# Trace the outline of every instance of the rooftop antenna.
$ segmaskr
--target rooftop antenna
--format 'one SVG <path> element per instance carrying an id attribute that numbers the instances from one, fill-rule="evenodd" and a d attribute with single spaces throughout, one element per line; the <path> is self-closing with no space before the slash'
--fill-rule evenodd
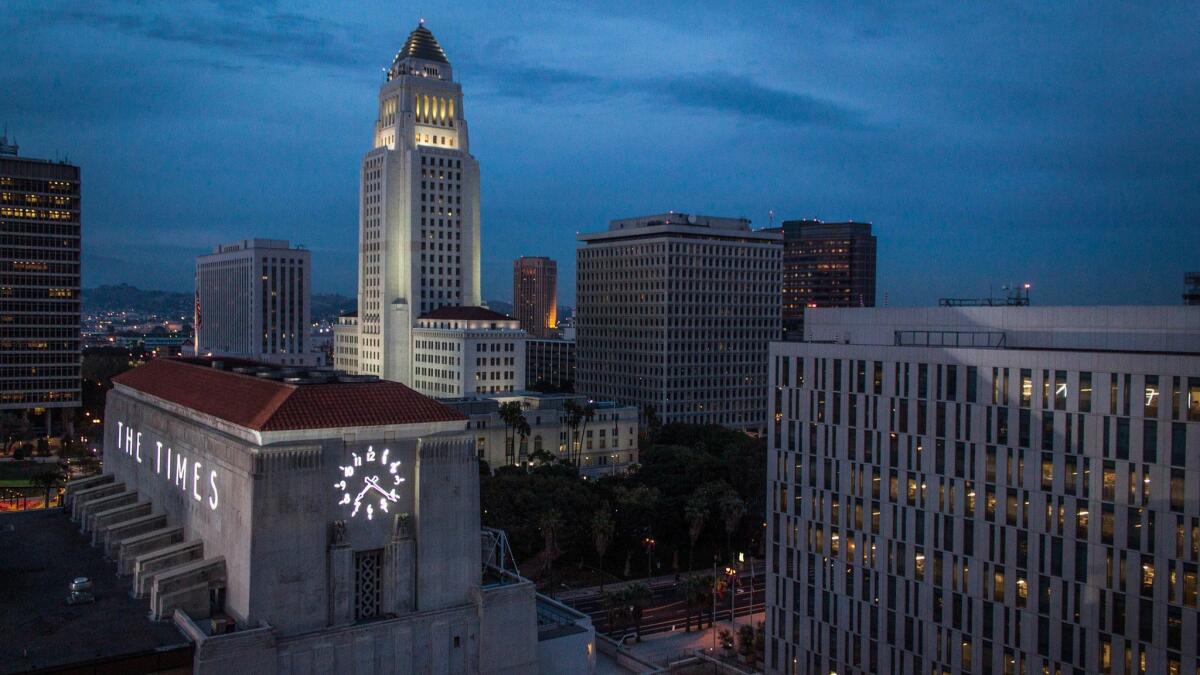
<path id="1" fill-rule="evenodd" d="M 768 211 L 769 221 L 769 227 L 773 227 L 773 224 L 775 213 L 773 209 L 772 209 Z"/>

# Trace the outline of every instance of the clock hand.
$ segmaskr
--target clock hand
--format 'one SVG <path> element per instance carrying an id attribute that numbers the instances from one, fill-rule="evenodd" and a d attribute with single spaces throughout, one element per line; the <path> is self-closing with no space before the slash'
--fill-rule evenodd
<path id="1" fill-rule="evenodd" d="M 392 501 L 398 501 L 398 495 L 396 495 L 395 490 L 389 492 L 382 489 L 375 478 L 366 478 L 365 482 L 368 486 L 363 490 L 370 489 L 374 489 L 387 498 Z"/>

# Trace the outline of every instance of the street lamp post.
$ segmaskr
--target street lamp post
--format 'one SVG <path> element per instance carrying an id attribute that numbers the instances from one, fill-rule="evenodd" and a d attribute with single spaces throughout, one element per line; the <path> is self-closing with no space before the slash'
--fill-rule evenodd
<path id="1" fill-rule="evenodd" d="M 653 552 L 657 542 L 652 538 L 646 537 L 643 542 L 646 549 L 647 555 L 647 580 L 651 579 L 653 576 L 653 570 L 652 566 Z"/>
<path id="2" fill-rule="evenodd" d="M 730 619 L 732 628 L 736 631 L 736 597 L 737 575 L 737 569 L 730 567 L 726 567 L 725 571 L 726 575 L 729 580 L 728 586 L 730 591 L 731 605 L 731 615 Z"/>

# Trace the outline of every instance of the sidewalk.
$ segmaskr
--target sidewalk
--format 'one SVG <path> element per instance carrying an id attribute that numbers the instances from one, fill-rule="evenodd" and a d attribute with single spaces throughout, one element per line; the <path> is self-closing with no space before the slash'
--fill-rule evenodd
<path id="1" fill-rule="evenodd" d="M 736 633 L 728 621 L 719 621 L 713 627 L 698 631 L 686 632 L 681 625 L 677 630 L 664 632 L 644 637 L 642 643 L 632 643 L 627 646 L 631 653 L 640 659 L 665 667 L 668 663 L 692 656 L 697 649 L 712 650 L 714 643 L 715 632 L 726 628 Z M 737 618 L 737 626 L 756 625 L 760 621 L 765 620 L 765 612 Z"/>
<path id="2" fill-rule="evenodd" d="M 635 583 L 645 584 L 652 588 L 658 588 L 670 586 L 676 583 L 676 575 L 672 573 L 647 579 L 641 578 L 603 584 L 605 592 L 621 590 Z M 586 598 L 598 595 L 600 588 L 599 584 L 564 591 L 560 591 L 555 594 L 555 598 L 563 602 L 581 598 Z M 763 577 L 765 573 L 765 561 L 755 559 L 753 571 L 753 577 Z M 696 576 L 704 576 L 713 574 L 711 569 L 697 569 L 691 573 Z M 749 564 L 740 572 L 740 578 L 746 578 L 751 576 L 751 568 Z M 681 572 L 677 578 L 680 583 L 689 576 L 687 572 Z M 718 569 L 718 576 L 722 571 Z"/>

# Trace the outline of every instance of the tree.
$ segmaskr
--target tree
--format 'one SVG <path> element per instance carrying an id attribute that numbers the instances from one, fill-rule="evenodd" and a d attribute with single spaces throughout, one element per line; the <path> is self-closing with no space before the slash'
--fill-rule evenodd
<path id="1" fill-rule="evenodd" d="M 36 474 L 31 478 L 31 482 L 35 485 L 44 489 L 44 507 L 49 509 L 50 503 L 50 491 L 61 484 L 62 478 L 58 472 L 49 471 Z"/>
<path id="2" fill-rule="evenodd" d="M 694 568 L 694 552 L 696 544 L 703 531 L 710 509 L 710 500 L 698 489 L 688 501 L 685 510 L 685 517 L 688 523 L 688 531 L 690 543 L 688 563 L 689 576 Z"/>
<path id="3" fill-rule="evenodd" d="M 608 632 L 609 635 L 614 635 L 624 622 L 624 620 L 627 615 L 627 605 L 624 591 L 611 591 L 603 594 L 602 599 L 602 603 L 606 611 Z"/>
<path id="4" fill-rule="evenodd" d="M 709 593 L 708 589 L 711 582 L 711 577 L 700 577 L 690 576 L 683 581 L 683 588 L 686 610 L 686 618 L 685 629 L 690 632 L 691 620 L 694 612 L 696 616 L 697 631 L 703 628 L 704 611 L 709 598 Z"/>
<path id="5" fill-rule="evenodd" d="M 538 520 L 538 527 L 543 536 L 544 546 L 545 565 L 544 570 L 549 576 L 549 583 L 550 597 L 553 597 L 554 593 L 553 560 L 559 555 L 556 533 L 563 522 L 558 512 L 552 509 L 541 514 Z"/>
<path id="6" fill-rule="evenodd" d="M 605 553 L 612 541 L 615 528 L 615 524 L 610 512 L 609 502 L 603 502 L 593 515 L 592 524 L 593 541 L 597 555 L 597 569 L 600 579 L 600 592 L 604 593 L 604 582 L 603 561 Z"/>
<path id="7" fill-rule="evenodd" d="M 565 401 L 563 409 L 565 413 L 565 422 L 568 429 L 567 444 L 567 456 L 568 462 L 574 463 L 575 451 L 576 447 L 579 442 L 578 435 L 578 431 L 582 418 L 582 409 L 574 400 L 569 399 Z M 578 473 L 579 465 L 575 462 L 575 468 Z"/>
<path id="8" fill-rule="evenodd" d="M 732 563 L 733 557 L 732 537 L 745 514 L 745 503 L 736 493 L 730 492 L 720 499 L 719 504 L 726 535 L 727 551 L 728 558 Z"/>
<path id="9" fill-rule="evenodd" d="M 662 427 L 661 419 L 658 416 L 656 407 L 652 404 L 647 404 L 642 411 L 642 423 L 645 435 L 644 438 L 647 442 L 656 442 Z"/>
<path id="10" fill-rule="evenodd" d="M 520 402 L 512 401 L 499 405 L 499 416 L 505 425 L 505 453 L 508 464 L 515 464 L 515 441 L 517 435 L 528 436 L 531 430 L 523 411 Z"/>
<path id="11" fill-rule="evenodd" d="M 581 423 L 579 429 L 579 438 L 577 442 L 576 459 L 576 467 L 582 467 L 582 462 L 583 446 L 587 428 L 589 422 L 594 418 L 596 410 L 594 404 L 588 403 L 581 407 L 579 412 Z"/>
<path id="12" fill-rule="evenodd" d="M 630 609 L 634 625 L 637 642 L 641 642 L 641 627 L 644 610 L 649 604 L 653 597 L 653 595 L 648 586 L 640 582 L 631 584 L 625 588 L 624 595 Z"/>

